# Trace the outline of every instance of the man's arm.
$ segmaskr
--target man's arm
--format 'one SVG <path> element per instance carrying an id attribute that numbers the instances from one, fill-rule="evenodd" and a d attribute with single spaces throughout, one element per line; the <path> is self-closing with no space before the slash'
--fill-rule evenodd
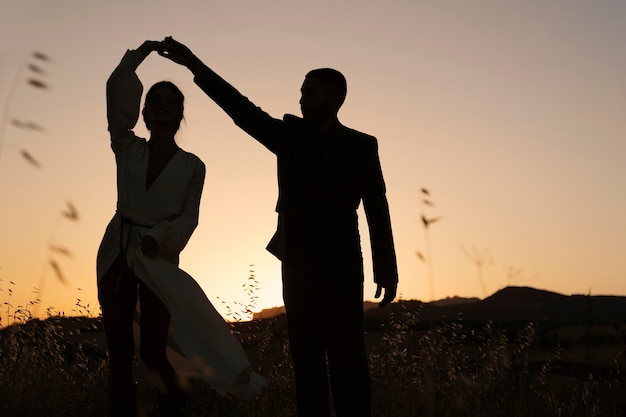
<path id="1" fill-rule="evenodd" d="M 378 155 L 377 140 L 373 137 L 369 137 L 365 151 L 363 170 L 363 204 L 369 230 L 373 261 L 374 277 L 377 287 L 375 298 L 379 298 L 384 288 L 383 300 L 379 303 L 379 307 L 384 307 L 393 301 L 397 291 L 398 277 L 396 257 L 385 185 Z"/>
<path id="2" fill-rule="evenodd" d="M 256 106 L 231 85 L 206 65 L 186 46 L 170 37 L 168 37 L 163 41 L 164 49 L 159 51 L 160 55 L 188 68 L 194 74 L 194 81 L 207 95 L 231 117 L 237 126 L 256 139 L 271 151 L 277 153 L 279 145 L 279 139 L 282 135 L 282 120 L 274 118 Z"/>

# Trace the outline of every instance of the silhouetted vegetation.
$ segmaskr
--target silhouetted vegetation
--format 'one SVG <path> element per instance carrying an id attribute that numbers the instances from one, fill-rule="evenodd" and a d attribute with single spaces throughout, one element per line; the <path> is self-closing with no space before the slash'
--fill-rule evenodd
<path id="1" fill-rule="evenodd" d="M 369 310 L 367 339 L 370 355 L 374 415 L 379 417 L 442 416 L 622 416 L 626 411 L 626 360 L 624 356 L 626 322 L 593 325 L 538 322 L 478 320 L 465 321 L 462 314 L 430 320 L 429 305 L 415 301 L 400 301 L 385 315 L 378 309 Z M 100 317 L 51 317 L 45 320 L 32 319 L 0 329 L 0 416 L 104 416 L 108 406 L 104 389 L 107 361 Z M 268 379 L 269 387 L 263 396 L 242 407 L 242 416 L 291 416 L 295 413 L 293 375 L 288 352 L 288 341 L 284 314 L 267 319 L 231 322 L 232 329 L 244 346 L 252 362 Z M 200 381 L 189 381 L 189 405 L 193 416 L 219 416 L 228 403 Z M 141 363 L 136 362 L 141 416 L 156 416 L 153 388 Z M 249 284 L 255 280 L 252 273 Z"/>

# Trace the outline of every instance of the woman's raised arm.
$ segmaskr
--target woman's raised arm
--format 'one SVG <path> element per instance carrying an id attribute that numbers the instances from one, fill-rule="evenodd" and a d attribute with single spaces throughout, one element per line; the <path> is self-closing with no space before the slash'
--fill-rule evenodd
<path id="1" fill-rule="evenodd" d="M 140 104 L 143 87 L 135 72 L 137 68 L 151 52 L 161 50 L 162 42 L 156 41 L 146 41 L 135 50 L 128 50 L 107 81 L 106 88 L 107 112 L 108 129 L 111 136 L 111 147 L 116 154 L 123 149 L 135 136 L 132 130 L 138 121 L 140 112 Z"/>

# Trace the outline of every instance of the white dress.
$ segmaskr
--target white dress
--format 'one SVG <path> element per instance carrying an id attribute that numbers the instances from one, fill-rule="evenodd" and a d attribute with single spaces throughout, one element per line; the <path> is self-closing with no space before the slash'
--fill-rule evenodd
<path id="1" fill-rule="evenodd" d="M 168 357 L 181 377 L 193 376 L 204 379 L 221 395 L 231 394 L 249 400 L 260 394 L 266 386 L 266 379 L 252 371 L 244 350 L 198 284 L 190 275 L 178 268 L 179 255 L 198 224 L 199 205 L 205 176 L 205 166 L 197 156 L 179 149 L 147 190 L 145 186 L 149 155 L 147 140 L 137 137 L 132 131 L 138 120 L 143 87 L 135 72 L 145 57 L 140 51 L 128 50 L 107 82 L 107 114 L 112 147 L 117 165 L 117 188 L 118 192 L 117 211 L 108 225 L 98 252 L 97 263 L 98 283 L 124 249 L 128 264 L 137 276 L 163 301 L 171 315 L 170 342 L 168 346 Z M 138 247 L 144 235 L 150 235 L 159 242 L 160 252 L 155 258 L 146 257 Z"/>

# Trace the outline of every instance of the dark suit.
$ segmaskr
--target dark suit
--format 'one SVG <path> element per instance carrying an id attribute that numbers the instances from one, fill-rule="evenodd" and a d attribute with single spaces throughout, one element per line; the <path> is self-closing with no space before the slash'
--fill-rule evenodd
<path id="1" fill-rule="evenodd" d="M 272 117 L 253 104 L 207 67 L 201 74 L 196 74 L 195 81 L 238 125 L 276 155 L 278 167 L 278 228 L 267 249 L 282 261 L 283 290 L 291 349 L 294 364 L 299 416 L 329 416 L 327 359 L 335 408 L 338 417 L 370 416 L 369 373 L 363 333 L 363 266 L 357 215 L 357 210 L 362 200 L 368 222 L 374 267 L 374 280 L 381 284 L 397 284 L 398 275 L 388 207 L 375 138 L 348 128 L 338 123 L 326 134 L 314 132 L 303 120 L 288 114 L 281 120 Z"/>

